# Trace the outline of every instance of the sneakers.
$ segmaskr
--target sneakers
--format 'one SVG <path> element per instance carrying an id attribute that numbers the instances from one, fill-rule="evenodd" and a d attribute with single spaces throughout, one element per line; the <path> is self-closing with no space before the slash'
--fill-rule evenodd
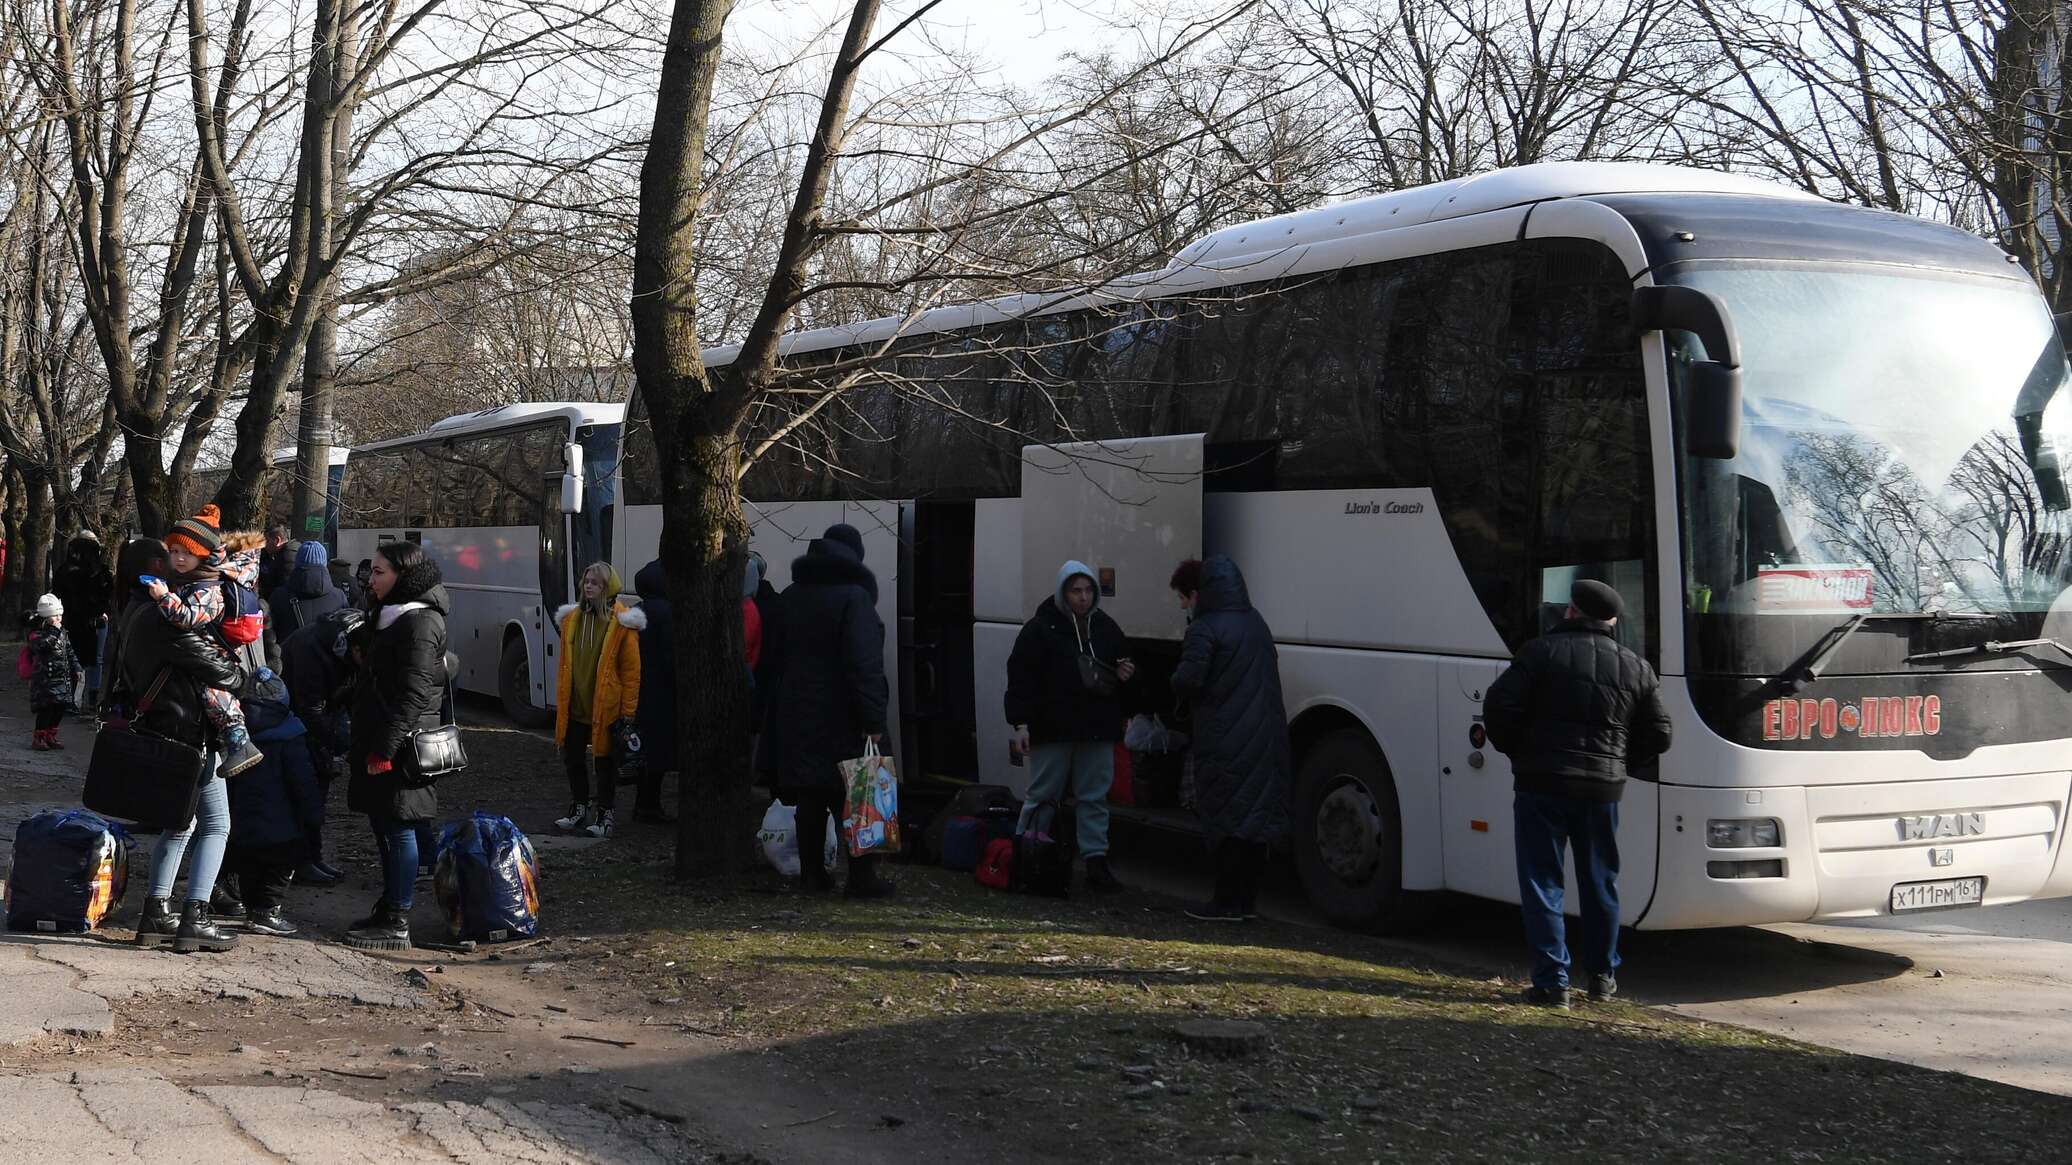
<path id="1" fill-rule="evenodd" d="M 1570 1009 L 1569 991 L 1566 987 L 1551 989 L 1535 985 L 1526 991 L 1521 998 L 1523 1002 L 1530 1005 L 1562 1010 Z"/>
<path id="2" fill-rule="evenodd" d="M 389 909 L 382 911 L 362 925 L 357 925 L 346 934 L 343 944 L 354 949 L 371 950 L 409 950 L 411 946 L 408 916 L 398 911 Z"/>
<path id="3" fill-rule="evenodd" d="M 1186 913 L 1189 917 L 1199 921 L 1237 923 L 1243 922 L 1246 917 L 1242 909 L 1236 906 L 1217 901 L 1212 901 L 1206 905 L 1187 908 Z"/>
<path id="4" fill-rule="evenodd" d="M 136 927 L 135 945 L 147 947 L 159 947 L 173 942 L 180 927 L 180 916 L 171 910 L 169 900 L 164 898 L 151 898 L 146 900 L 143 910 Z"/>
<path id="5" fill-rule="evenodd" d="M 1588 996 L 1591 1002 L 1600 1003 L 1611 1001 L 1619 989 L 1615 976 L 1609 972 L 1592 975 Z"/>
<path id="6" fill-rule="evenodd" d="M 264 759 L 264 755 L 251 741 L 244 728 L 231 728 L 226 734 L 223 744 L 223 757 L 217 775 L 227 780 L 257 765 Z"/>
<path id="7" fill-rule="evenodd" d="M 249 916 L 246 922 L 247 929 L 252 932 L 281 937 L 290 937 L 299 933 L 299 929 L 286 918 L 281 907 L 274 906 L 254 911 Z"/>
<path id="8" fill-rule="evenodd" d="M 1089 856 L 1085 861 L 1085 884 L 1089 890 L 1105 893 L 1114 893 L 1123 891 L 1125 887 L 1111 871 L 1106 856 Z"/>
<path id="9" fill-rule="evenodd" d="M 221 953 L 234 950 L 240 941 L 237 935 L 216 925 L 211 918 L 209 904 L 201 900 L 189 900 L 184 905 L 173 941 L 173 950 L 180 953 L 210 952 Z"/>
<path id="10" fill-rule="evenodd" d="M 566 816 L 555 820 L 554 824 L 557 828 L 567 832 L 575 832 L 585 830 L 593 821 L 592 805 L 586 802 L 576 802 L 572 804 L 570 813 Z"/>
<path id="11" fill-rule="evenodd" d="M 609 838 L 612 834 L 615 822 L 614 810 L 604 809 L 597 813 L 596 818 L 581 831 L 594 838 Z"/>

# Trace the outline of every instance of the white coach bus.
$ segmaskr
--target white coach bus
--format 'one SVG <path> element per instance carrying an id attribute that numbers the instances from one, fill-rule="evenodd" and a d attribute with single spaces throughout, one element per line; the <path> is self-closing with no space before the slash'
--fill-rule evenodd
<path id="1" fill-rule="evenodd" d="M 447 621 L 449 644 L 461 661 L 460 689 L 500 698 L 508 715 L 522 723 L 539 724 L 553 703 L 552 666 L 560 645 L 551 614 L 575 594 L 576 576 L 588 562 L 612 560 L 613 517 L 623 404 L 531 403 L 500 406 L 442 420 L 423 433 L 353 449 L 342 491 L 339 554 L 356 565 L 385 540 L 418 541 L 440 565 L 453 607 Z"/>
<path id="2" fill-rule="evenodd" d="M 1338 921 L 1381 926 L 1413 916 L 1425 890 L 1517 901 L 1508 761 L 1485 744 L 1481 698 L 1518 646 L 1558 620 L 1574 578 L 1605 579 L 1628 600 L 1618 636 L 1657 665 L 1676 732 L 1672 750 L 1628 784 L 1621 824 L 1623 921 L 1655 930 L 1859 916 L 2072 894 L 2072 855 L 2062 843 L 2072 763 L 2072 594 L 2067 593 L 2066 360 L 2045 302 L 2024 272 L 1990 244 L 1955 229 L 1710 172 L 1620 164 L 1554 164 L 1497 172 L 1228 228 L 1187 247 L 1165 270 L 1070 299 L 1023 297 L 789 337 L 786 360 L 812 370 L 892 346 L 879 376 L 829 403 L 756 466 L 744 484 L 760 547 L 781 587 L 797 541 L 842 518 L 862 527 L 883 594 L 909 776 L 1015 783 L 1002 708 L 1005 657 L 1066 556 L 1091 562 L 1145 676 L 1137 697 L 1156 706 L 1183 624 L 1165 584 L 1175 562 L 1203 552 L 1233 555 L 1276 638 L 1297 765 L 1292 854 L 1310 896 Z M 625 472 L 624 561 L 645 561 L 658 528 L 652 446 L 633 400 Z M 750 436 L 790 419 L 774 406 Z"/>

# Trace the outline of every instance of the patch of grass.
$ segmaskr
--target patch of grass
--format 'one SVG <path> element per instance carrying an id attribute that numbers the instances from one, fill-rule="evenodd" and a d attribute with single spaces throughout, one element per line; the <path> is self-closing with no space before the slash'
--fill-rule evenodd
<path id="1" fill-rule="evenodd" d="M 2053 1151 L 2072 1124 L 2072 1100 L 1821 1049 L 1616 1003 L 1559 1014 L 1511 1002 L 1519 987 L 1439 967 L 1366 936 L 1269 924 L 1205 925 L 1142 895 L 1058 903 L 990 892 L 942 870 L 903 867 L 900 898 L 877 904 L 779 893 L 772 877 L 730 897 L 671 884 L 652 853 L 623 849 L 607 859 L 592 852 L 556 871 L 555 898 L 595 932 L 620 935 L 620 968 L 689 1026 L 761 1042 L 886 1104 L 916 1104 L 1019 1146 L 1018 1156 L 1292 1160 L 1826 1160 L 1903 1159 L 2031 1160 Z M 1219 1060 L 1172 1037 L 1176 1024 L 1203 1017 L 1253 1021 L 1267 1028 L 1270 1046 L 1247 1058 Z"/>

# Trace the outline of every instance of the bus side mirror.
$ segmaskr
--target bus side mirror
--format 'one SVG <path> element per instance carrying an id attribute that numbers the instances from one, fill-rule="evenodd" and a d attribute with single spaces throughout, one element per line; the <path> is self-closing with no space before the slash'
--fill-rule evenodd
<path id="1" fill-rule="evenodd" d="M 1694 288 L 1672 285 L 1635 288 L 1632 299 L 1632 315 L 1636 329 L 1689 332 L 1698 339 L 1708 359 L 1692 362 L 1687 369 L 1684 405 L 1687 450 L 1692 456 L 1724 460 L 1736 457 L 1741 419 L 1742 380 L 1737 338 L 1726 306 L 1718 297 Z"/>
<path id="2" fill-rule="evenodd" d="M 583 450 L 581 444 L 571 443 L 565 447 L 565 469 L 561 479 L 559 509 L 564 514 L 575 514 L 582 512 L 584 491 L 583 460 Z"/>

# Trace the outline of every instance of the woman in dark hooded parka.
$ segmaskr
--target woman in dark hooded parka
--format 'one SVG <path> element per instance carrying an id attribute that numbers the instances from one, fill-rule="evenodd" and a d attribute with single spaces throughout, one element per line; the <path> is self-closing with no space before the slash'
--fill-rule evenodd
<path id="1" fill-rule="evenodd" d="M 645 565 L 635 574 L 635 589 L 647 621 L 638 633 L 642 664 L 636 727 L 642 742 L 634 821 L 664 825 L 672 820 L 661 802 L 665 775 L 676 769 L 676 679 L 674 661 L 672 604 L 667 594 L 667 575 L 659 557 Z"/>
<path id="2" fill-rule="evenodd" d="M 1256 892 L 1272 843 L 1288 830 L 1291 754 L 1275 645 L 1269 626 L 1251 605 L 1242 573 L 1228 556 L 1216 555 L 1205 561 L 1183 562 L 1170 582 L 1190 616 L 1179 663 L 1170 681 L 1176 697 L 1192 704 L 1195 806 L 1217 861 L 1216 895 L 1207 908 L 1188 911 L 1197 918 L 1233 922 L 1255 916 Z"/>
<path id="3" fill-rule="evenodd" d="M 71 641 L 75 658 L 86 673 L 86 697 L 78 702 L 83 710 L 96 706 L 102 684 L 100 650 L 101 631 L 109 619 L 113 594 L 113 575 L 97 536 L 90 531 L 81 531 L 67 545 L 64 561 L 55 574 L 52 590 L 65 608 L 64 629 Z"/>
<path id="4" fill-rule="evenodd" d="M 889 689 L 884 669 L 884 627 L 876 608 L 878 592 L 875 576 L 864 566 L 862 535 L 848 524 L 832 525 L 792 566 L 792 582 L 778 600 L 777 639 L 765 648 L 763 684 L 768 688 L 767 721 L 763 735 L 762 764 L 779 798 L 795 807 L 804 886 L 811 891 L 832 888 L 825 870 L 813 856 L 822 853 L 828 815 L 841 816 L 845 794 L 837 765 L 862 755 L 866 739 L 880 739 L 885 732 Z M 852 859 L 846 893 L 861 898 L 891 894 L 894 885 L 877 874 L 875 856 Z"/>

